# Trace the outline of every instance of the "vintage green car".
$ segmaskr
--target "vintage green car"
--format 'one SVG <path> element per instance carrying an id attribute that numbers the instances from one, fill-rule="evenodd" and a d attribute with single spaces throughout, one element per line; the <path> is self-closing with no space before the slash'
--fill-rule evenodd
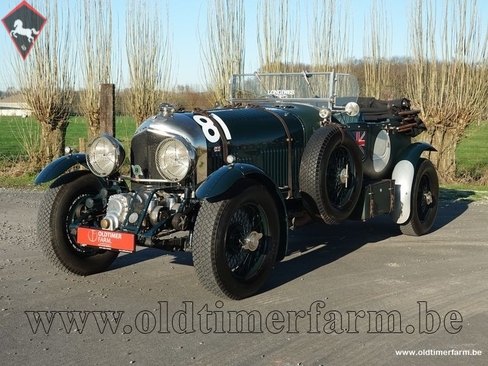
<path id="1" fill-rule="evenodd" d="M 371 98 L 358 98 L 359 89 L 356 77 L 345 73 L 304 71 L 300 73 L 244 74 L 233 75 L 230 105 L 213 109 L 178 112 L 169 104 L 162 104 L 159 114 L 149 118 L 137 128 L 131 142 L 130 161 L 130 176 L 119 173 L 126 156 L 122 143 L 105 133 L 92 139 L 85 154 L 71 152 L 48 165 L 35 179 L 37 184 L 54 180 L 40 204 L 38 219 L 38 242 L 48 257 L 60 268 L 79 275 L 88 275 L 107 269 L 120 252 L 134 252 L 138 246 L 191 251 L 196 272 L 203 286 L 215 294 L 235 299 L 245 298 L 258 292 L 268 277 L 275 262 L 284 258 L 287 253 L 288 231 L 308 221 L 321 220 L 328 224 L 337 224 L 347 220 L 366 220 L 380 214 L 389 214 L 405 235 L 423 235 L 431 229 L 437 213 L 439 194 L 437 173 L 432 163 L 420 155 L 425 151 L 436 151 L 430 144 L 419 142 L 412 143 L 412 137 L 423 131 L 425 126 L 407 99 L 382 102 Z M 87 168 L 66 173 L 68 169 L 78 164 Z"/>

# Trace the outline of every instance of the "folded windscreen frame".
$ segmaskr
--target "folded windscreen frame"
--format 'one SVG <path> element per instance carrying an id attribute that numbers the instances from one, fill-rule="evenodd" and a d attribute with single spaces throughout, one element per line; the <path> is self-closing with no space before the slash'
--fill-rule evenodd
<path id="1" fill-rule="evenodd" d="M 359 94 L 359 85 L 356 77 L 352 75 L 332 72 L 309 72 L 304 71 L 297 73 L 269 73 L 237 74 L 233 75 L 232 82 L 232 90 L 230 99 L 233 103 L 250 101 L 271 99 L 291 101 L 301 101 L 321 106 L 327 106 L 331 108 L 344 108 L 348 102 L 356 102 Z"/>

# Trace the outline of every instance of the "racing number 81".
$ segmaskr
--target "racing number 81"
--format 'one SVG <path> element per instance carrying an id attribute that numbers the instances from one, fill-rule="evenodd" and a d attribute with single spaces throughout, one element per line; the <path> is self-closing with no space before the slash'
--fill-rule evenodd
<path id="1" fill-rule="evenodd" d="M 202 130 L 207 140 L 212 143 L 216 143 L 220 138 L 220 133 L 218 129 L 214 124 L 213 120 L 217 122 L 221 127 L 226 139 L 229 140 L 231 139 L 231 135 L 229 130 L 224 121 L 218 116 L 213 113 L 209 115 L 213 118 L 212 119 L 206 116 L 200 115 L 194 115 L 193 118 L 202 128 Z"/>

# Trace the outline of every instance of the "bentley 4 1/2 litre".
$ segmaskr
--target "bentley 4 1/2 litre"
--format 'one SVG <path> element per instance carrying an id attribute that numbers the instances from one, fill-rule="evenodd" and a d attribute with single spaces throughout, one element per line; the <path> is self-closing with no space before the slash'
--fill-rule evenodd
<path id="1" fill-rule="evenodd" d="M 259 73 L 234 75 L 231 81 L 232 91 L 229 105 L 208 110 L 177 111 L 169 104 L 163 103 L 158 114 L 149 118 L 137 128 L 130 145 L 130 173 L 122 174 L 120 170 L 125 159 L 125 147 L 115 138 L 106 134 L 94 137 L 88 144 L 86 153 L 69 153 L 48 165 L 36 178 L 36 184 L 53 181 L 40 204 L 37 227 L 40 246 L 49 258 L 60 268 L 79 275 L 89 275 L 107 269 L 120 252 L 134 252 L 138 246 L 191 251 L 197 276 L 204 287 L 218 295 L 240 300 L 257 293 L 269 275 L 273 265 L 287 254 L 288 230 L 307 220 L 321 220 L 328 224 L 338 224 L 346 220 L 366 220 L 381 214 L 389 214 L 405 235 L 423 235 L 431 229 L 437 213 L 439 194 L 437 173 L 432 163 L 420 155 L 425 151 L 436 151 L 430 144 L 412 141 L 412 137 L 423 131 L 425 126 L 407 99 L 381 101 L 370 98 L 358 98 L 359 88 L 356 77 L 345 73 L 304 71 L 297 73 Z M 73 171 L 72 167 L 78 164 L 86 168 Z"/>

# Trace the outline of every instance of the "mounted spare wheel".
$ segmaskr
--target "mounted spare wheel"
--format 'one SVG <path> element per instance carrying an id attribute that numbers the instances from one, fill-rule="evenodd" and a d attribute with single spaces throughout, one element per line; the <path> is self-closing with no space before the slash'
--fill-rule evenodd
<path id="1" fill-rule="evenodd" d="M 349 217 L 357 204 L 361 191 L 363 177 L 361 152 L 355 140 L 340 127 L 333 125 L 327 125 L 315 131 L 309 140 L 304 151 L 301 162 L 299 179 L 301 193 L 305 207 L 311 215 L 320 216 L 327 224 L 337 224 Z"/>

